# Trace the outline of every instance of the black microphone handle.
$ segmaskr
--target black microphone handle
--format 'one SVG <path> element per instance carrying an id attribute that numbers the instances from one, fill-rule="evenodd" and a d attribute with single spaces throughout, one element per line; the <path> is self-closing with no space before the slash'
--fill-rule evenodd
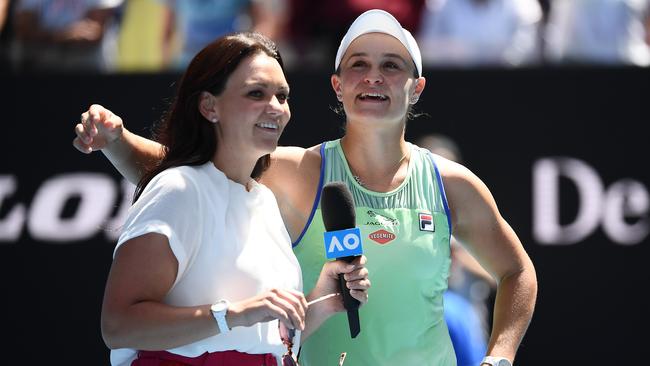
<path id="1" fill-rule="evenodd" d="M 347 311 L 351 310 L 358 309 L 361 303 L 357 299 L 353 298 L 350 294 L 350 289 L 347 288 L 346 281 L 344 277 L 344 274 L 340 273 L 339 276 L 339 282 L 343 299 L 344 306 Z M 358 256 L 349 256 L 345 257 L 337 258 L 347 263 L 351 263 Z"/>
<path id="2" fill-rule="evenodd" d="M 346 281 L 344 277 L 344 274 L 340 273 L 339 276 L 339 283 L 341 290 L 343 301 L 344 306 L 347 311 L 350 332 L 351 338 L 355 338 L 360 332 L 360 326 L 359 311 L 360 301 L 352 297 L 350 293 L 350 289 L 347 288 Z M 347 263 L 351 263 L 357 256 L 349 256 L 345 257 L 337 258 Z"/>

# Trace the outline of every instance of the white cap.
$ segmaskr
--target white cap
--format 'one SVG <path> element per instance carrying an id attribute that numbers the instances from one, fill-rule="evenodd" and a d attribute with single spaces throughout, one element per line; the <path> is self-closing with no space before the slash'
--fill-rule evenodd
<path id="1" fill-rule="evenodd" d="M 340 64 L 342 58 L 350 44 L 358 37 L 364 34 L 376 32 L 391 35 L 400 41 L 406 48 L 413 60 L 417 69 L 418 76 L 422 77 L 422 62 L 420 50 L 414 38 L 408 30 L 404 29 L 398 21 L 389 13 L 385 11 L 377 9 L 373 9 L 365 12 L 357 17 L 351 25 L 342 40 L 338 49 L 335 62 L 335 70 L 337 70 Z"/>

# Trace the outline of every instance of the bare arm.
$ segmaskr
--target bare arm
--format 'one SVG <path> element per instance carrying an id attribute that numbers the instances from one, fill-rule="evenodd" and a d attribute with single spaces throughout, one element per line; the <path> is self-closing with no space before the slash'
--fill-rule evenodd
<path id="1" fill-rule="evenodd" d="M 87 154 L 100 149 L 117 170 L 132 183 L 137 184 L 144 173 L 164 157 L 163 146 L 155 142 L 129 132 L 124 126 L 121 118 L 100 105 L 94 104 L 81 116 L 81 122 L 75 126 L 76 137 L 73 141 L 73 145 L 80 151 Z"/>
<path id="2" fill-rule="evenodd" d="M 165 236 L 158 234 L 147 234 L 131 240 L 118 249 L 108 277 L 102 309 L 102 335 L 106 344 L 110 349 L 129 347 L 145 350 L 151 350 L 171 348 L 196 341 L 218 333 L 218 328 L 210 313 L 209 305 L 182 308 L 165 305 L 162 300 L 174 282 L 178 265 Z"/>
<path id="3" fill-rule="evenodd" d="M 500 214 L 493 198 L 487 187 L 470 171 L 458 164 L 448 161 L 442 161 L 441 168 L 451 211 L 455 238 L 472 253 L 497 282 L 497 291 L 492 330 L 488 346 L 487 355 L 500 356 L 513 360 L 532 317 L 537 293 L 537 283 L 535 269 L 516 234 Z"/>
<path id="4" fill-rule="evenodd" d="M 82 152 L 88 154 L 94 151 L 101 150 L 118 171 L 132 183 L 137 184 L 144 173 L 164 157 L 164 147 L 158 143 L 132 133 L 124 127 L 122 119 L 101 105 L 93 104 L 81 116 L 81 122 L 75 126 L 76 137 L 73 141 L 73 146 Z M 307 150 L 299 147 L 278 147 L 272 155 L 272 162 L 269 170 L 264 173 L 261 182 L 270 188 L 276 197 L 285 223 L 294 241 L 305 225 L 315 199 L 320 170 L 320 155 L 316 146 Z"/>

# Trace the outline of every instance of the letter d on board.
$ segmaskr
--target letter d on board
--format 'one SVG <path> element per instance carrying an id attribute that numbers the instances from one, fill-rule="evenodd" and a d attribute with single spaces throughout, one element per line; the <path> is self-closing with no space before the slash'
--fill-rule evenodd
<path id="1" fill-rule="evenodd" d="M 536 240 L 543 244 L 573 244 L 582 240 L 595 230 L 599 223 L 604 187 L 602 182 L 596 171 L 588 164 L 578 159 L 557 157 L 540 159 L 533 165 L 533 233 Z M 571 223 L 564 225 L 560 224 L 560 200 L 559 193 L 560 177 L 564 177 L 570 180 L 576 187 L 579 195 L 579 208 L 575 220 Z"/>

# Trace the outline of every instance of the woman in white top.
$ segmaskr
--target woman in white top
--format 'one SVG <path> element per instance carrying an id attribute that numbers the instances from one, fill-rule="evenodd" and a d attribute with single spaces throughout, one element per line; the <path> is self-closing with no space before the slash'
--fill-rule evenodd
<path id="1" fill-rule="evenodd" d="M 274 365 L 287 350 L 280 338 L 280 322 L 285 329 L 301 330 L 304 339 L 329 316 L 344 309 L 339 296 L 310 306 L 302 293 L 301 271 L 274 197 L 270 190 L 256 181 L 269 165 L 269 157 L 290 117 L 288 100 L 289 89 L 283 73 L 282 60 L 273 42 L 257 33 L 239 33 L 217 39 L 196 55 L 183 76 L 173 105 L 157 132 L 158 139 L 165 147 L 162 160 L 142 177 L 115 253 L 107 283 L 102 312 L 102 334 L 111 351 L 111 362 L 115 365 L 181 365 Z M 345 273 L 352 295 L 363 303 L 367 300 L 367 271 L 362 258 L 351 265 L 332 261 L 323 267 L 319 284 L 306 298 L 315 298 L 337 292 L 338 273 Z M 81 119 L 87 124 L 96 116 L 86 112 Z M 294 362 L 284 357 L 281 362 L 286 365 Z"/>

